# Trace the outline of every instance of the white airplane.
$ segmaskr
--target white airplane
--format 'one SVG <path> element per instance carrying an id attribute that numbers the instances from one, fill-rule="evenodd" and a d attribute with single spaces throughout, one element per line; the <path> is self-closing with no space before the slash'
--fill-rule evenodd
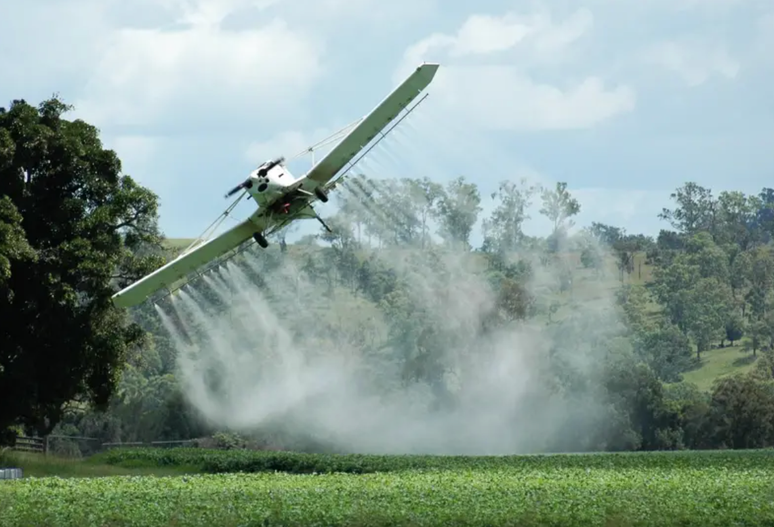
<path id="1" fill-rule="evenodd" d="M 224 218 L 247 193 L 259 207 L 249 218 L 211 240 L 201 243 L 198 239 L 178 257 L 155 271 L 113 295 L 112 302 L 117 307 L 130 307 L 141 303 L 164 288 L 170 295 L 187 282 L 186 277 L 253 238 L 262 249 L 268 247 L 267 236 L 283 228 L 296 219 L 316 219 L 329 231 L 328 227 L 311 206 L 315 200 L 328 202 L 328 195 L 358 160 L 351 162 L 376 136 L 381 135 L 371 148 L 387 134 L 382 132 L 403 110 L 412 111 L 421 100 L 407 110 L 409 106 L 432 81 L 440 65 L 432 63 L 423 63 L 366 116 L 356 121 L 356 126 L 325 156 L 304 175 L 296 179 L 285 166 L 283 157 L 265 162 L 255 170 L 242 182 L 226 194 L 227 198 L 243 190 L 242 195 L 224 212 Z M 341 176 L 332 181 L 339 172 Z M 387 133 L 398 124 L 398 120 Z"/>

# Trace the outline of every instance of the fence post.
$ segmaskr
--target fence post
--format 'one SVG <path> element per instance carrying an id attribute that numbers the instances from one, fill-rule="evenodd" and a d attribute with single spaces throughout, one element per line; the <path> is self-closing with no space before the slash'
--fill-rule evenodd
<path id="1" fill-rule="evenodd" d="M 44 438 L 43 452 L 45 457 L 47 457 L 49 450 L 49 435 L 46 435 Z"/>

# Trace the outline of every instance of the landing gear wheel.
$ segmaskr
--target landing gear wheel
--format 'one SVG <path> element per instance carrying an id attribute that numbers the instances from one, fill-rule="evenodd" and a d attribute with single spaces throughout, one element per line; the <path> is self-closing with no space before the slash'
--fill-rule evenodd
<path id="1" fill-rule="evenodd" d="M 326 193 L 319 187 L 315 187 L 314 192 L 316 196 L 320 201 L 324 203 L 328 202 L 328 197 Z"/>
<path id="2" fill-rule="evenodd" d="M 268 242 L 264 236 L 260 233 L 257 232 L 253 234 L 253 237 L 256 242 L 259 246 L 263 248 L 267 248 L 268 246 Z"/>

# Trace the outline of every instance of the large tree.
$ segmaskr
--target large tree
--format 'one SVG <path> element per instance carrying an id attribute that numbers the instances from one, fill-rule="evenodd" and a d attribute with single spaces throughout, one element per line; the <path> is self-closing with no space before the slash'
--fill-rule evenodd
<path id="1" fill-rule="evenodd" d="M 664 208 L 659 218 L 670 222 L 675 229 L 684 234 L 692 235 L 702 231 L 708 232 L 714 237 L 717 232 L 718 219 L 717 214 L 717 200 L 713 197 L 711 189 L 703 187 L 694 182 L 687 182 L 669 196 L 678 204 L 673 210 Z"/>
<path id="2" fill-rule="evenodd" d="M 566 182 L 557 182 L 554 189 L 543 189 L 542 194 L 542 200 L 543 206 L 539 212 L 547 217 L 553 224 L 553 233 L 557 234 L 560 230 L 568 228 L 574 224 L 570 217 L 577 215 L 580 211 L 580 204 L 576 198 L 572 197 L 568 190 Z"/>
<path id="3" fill-rule="evenodd" d="M 490 217 L 483 222 L 484 240 L 483 249 L 488 252 L 512 252 L 516 250 L 525 238 L 522 228 L 524 222 L 530 218 L 526 210 L 531 206 L 534 193 L 538 190 L 537 186 L 527 184 L 526 179 L 522 179 L 519 183 L 508 181 L 501 182 L 496 192 L 492 193 L 491 198 L 499 200 Z"/>
<path id="4" fill-rule="evenodd" d="M 60 421 L 65 404 L 73 400 L 89 401 L 102 408 L 114 391 L 127 349 L 145 336 L 138 326 L 127 323 L 125 312 L 115 309 L 110 302 L 112 292 L 160 264 L 156 196 L 121 172 L 121 162 L 114 151 L 103 148 L 97 128 L 81 120 L 68 120 L 62 117 L 70 108 L 55 97 L 40 104 L 38 108 L 19 100 L 0 110 L 0 251 L 4 279 L 0 284 L 0 421 L 0 431 L 19 424 L 39 433 L 46 433 Z"/>
<path id="5" fill-rule="evenodd" d="M 4 285 L 11 276 L 11 260 L 20 262 L 34 258 L 35 254 L 25 238 L 23 229 L 21 225 L 22 218 L 15 206 L 8 196 L 2 196 L 0 199 L 0 288 Z"/>
<path id="6" fill-rule="evenodd" d="M 449 246 L 459 246 L 469 249 L 469 241 L 472 230 L 482 209 L 480 205 L 480 194 L 476 184 L 467 182 L 465 177 L 461 176 L 448 183 L 438 199 L 436 211 L 440 225 L 440 234 Z"/>

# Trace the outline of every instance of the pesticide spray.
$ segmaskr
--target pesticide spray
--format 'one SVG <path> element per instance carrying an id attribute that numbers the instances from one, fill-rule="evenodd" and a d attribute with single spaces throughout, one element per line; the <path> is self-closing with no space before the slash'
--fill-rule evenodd
<path id="1" fill-rule="evenodd" d="M 369 267 L 391 270 L 395 289 L 374 303 L 348 279 L 333 287 L 332 267 L 321 265 L 312 252 L 296 257 L 253 248 L 184 289 L 158 313 L 178 349 L 178 374 L 187 398 L 207 420 L 219 427 L 252 434 L 281 429 L 285 435 L 338 451 L 380 453 L 505 454 L 581 448 L 583 432 L 603 428 L 604 405 L 593 388 L 600 349 L 591 344 L 617 324 L 612 291 L 599 285 L 594 304 L 576 305 L 567 318 L 580 328 L 570 343 L 562 341 L 543 318 L 492 324 L 502 313 L 497 290 L 480 270 L 481 256 L 450 247 L 405 251 L 371 249 Z M 403 149 L 412 136 L 438 137 L 409 122 L 395 139 L 387 140 L 358 165 L 368 175 L 401 173 L 401 177 L 418 177 L 391 148 Z M 387 229 L 409 213 L 397 203 L 383 204 L 360 186 L 344 185 L 341 191 L 368 217 L 370 232 Z M 556 264 L 543 261 L 538 253 L 523 252 L 518 256 L 533 266 L 527 286 L 534 293 L 553 288 L 558 281 Z M 549 371 L 559 361 L 591 386 L 570 397 L 547 380 L 557 377 Z M 412 148 L 427 158 L 430 148 Z M 325 253 L 332 259 L 344 251 Z"/>

